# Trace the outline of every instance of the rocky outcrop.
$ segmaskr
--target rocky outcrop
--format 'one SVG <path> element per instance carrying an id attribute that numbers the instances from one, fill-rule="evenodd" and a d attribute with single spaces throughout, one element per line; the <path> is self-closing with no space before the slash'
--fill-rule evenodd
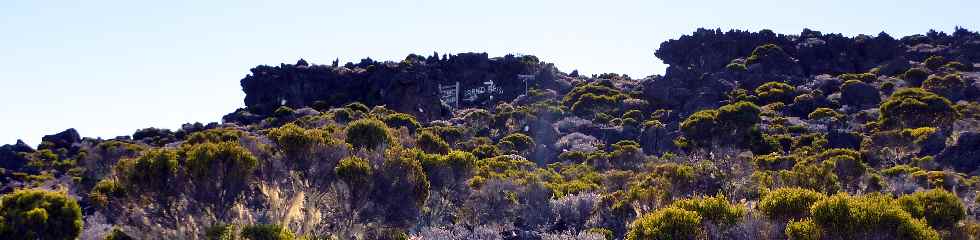
<path id="1" fill-rule="evenodd" d="M 74 145 L 81 142 L 81 137 L 77 131 L 73 127 L 66 130 L 56 134 L 43 136 L 41 145 L 38 148 L 39 150 L 44 149 L 48 149 L 52 150 L 57 149 L 66 149 L 72 154 L 77 152 L 77 146 Z"/>
<path id="2" fill-rule="evenodd" d="M 937 155 L 936 160 L 945 165 L 952 166 L 956 171 L 965 172 L 972 172 L 977 170 L 980 166 L 980 162 L 977 157 L 980 153 L 980 133 L 976 132 L 962 132 L 958 138 L 955 144 L 948 146 L 941 152 Z"/>
<path id="3" fill-rule="evenodd" d="M 920 61 L 932 55 L 940 55 L 969 65 L 980 59 L 980 34 L 958 27 L 953 34 L 931 32 L 926 35 L 911 36 L 898 40 L 885 33 L 847 37 L 840 34 L 827 34 L 807 29 L 798 35 L 785 35 L 766 30 L 755 32 L 735 30 L 724 32 L 720 30 L 699 29 L 692 34 L 662 43 L 655 54 L 668 66 L 665 76 L 646 79 L 644 87 L 644 97 L 656 108 L 669 108 L 684 116 L 700 109 L 718 107 L 725 100 L 725 93 L 736 88 L 751 89 L 765 82 L 778 81 L 798 86 L 822 82 L 810 90 L 821 90 L 826 96 L 837 90 L 840 82 L 830 85 L 817 76 L 823 74 L 863 73 L 875 69 L 883 74 L 898 74 L 909 68 L 909 60 Z M 859 98 L 844 97 L 851 104 L 873 105 L 875 101 L 869 91 L 859 91 Z M 836 80 L 824 76 L 824 80 Z M 871 90 L 865 87 L 857 90 Z"/>
<path id="4" fill-rule="evenodd" d="M 543 63 L 533 56 L 508 56 L 491 58 L 485 53 L 464 53 L 462 54 L 424 57 L 412 54 L 400 62 L 379 62 L 367 58 L 356 64 L 350 63 L 340 67 L 336 62 L 332 65 L 311 65 L 302 60 L 296 64 L 282 64 L 276 67 L 262 65 L 251 69 L 251 74 L 240 81 L 246 95 L 245 102 L 248 111 L 260 115 L 268 115 L 281 106 L 296 108 L 308 106 L 321 108 L 339 106 L 356 101 L 370 105 L 385 105 L 389 109 L 413 114 L 423 119 L 441 119 L 448 116 L 448 110 L 452 108 L 485 107 L 500 101 L 510 101 L 523 94 L 528 87 L 547 89 L 556 89 L 555 80 L 560 73 L 550 64 Z M 246 114 L 236 114 L 228 119 L 248 118 Z M 454 89 L 458 83 L 458 92 L 443 91 L 439 89 Z"/>
<path id="5" fill-rule="evenodd" d="M 22 141 L 18 139 L 17 143 L 12 145 L 8 144 L 0 146 L 0 168 L 11 170 L 19 169 L 27 163 L 28 159 L 23 156 L 22 157 L 22 153 L 31 153 L 35 150 Z"/>

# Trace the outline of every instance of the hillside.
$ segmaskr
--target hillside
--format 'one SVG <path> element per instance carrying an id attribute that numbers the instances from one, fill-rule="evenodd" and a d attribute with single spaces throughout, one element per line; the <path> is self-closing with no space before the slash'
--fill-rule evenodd
<path id="1" fill-rule="evenodd" d="M 301 59 L 294 64 L 255 66 L 241 81 L 245 106 L 224 116 L 220 123 L 189 123 L 177 130 L 149 128 L 112 139 L 83 138 L 75 129 L 45 136 L 36 148 L 20 142 L 0 147 L 0 236 L 15 239 L 455 239 L 980 239 L 980 33 L 958 28 L 951 34 L 936 32 L 896 38 L 884 33 L 851 37 L 805 29 L 798 35 L 704 29 L 661 44 L 654 54 L 668 66 L 665 74 L 639 78 L 613 73 L 584 76 L 575 71 L 565 72 L 532 55 L 491 57 L 484 53 L 410 55 L 400 61 L 361 60 L 357 63 L 314 64 Z"/>

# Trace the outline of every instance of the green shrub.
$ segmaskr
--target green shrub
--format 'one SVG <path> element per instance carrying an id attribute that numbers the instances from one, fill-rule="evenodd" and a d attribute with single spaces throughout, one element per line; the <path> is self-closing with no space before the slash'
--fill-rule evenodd
<path id="1" fill-rule="evenodd" d="M 626 237 L 627 240 L 689 240 L 698 239 L 702 234 L 700 227 L 701 223 L 701 218 L 697 212 L 685 210 L 673 207 L 667 207 L 637 218 L 631 225 Z"/>
<path id="2" fill-rule="evenodd" d="M 890 197 L 879 195 L 855 196 L 849 196 L 845 194 L 838 194 L 814 203 L 811 209 L 811 216 L 816 224 L 833 239 L 864 239 L 872 236 L 884 238 L 911 239 L 921 239 L 938 240 L 940 235 L 923 220 L 913 218 L 910 214 L 902 209 Z"/>
<path id="3" fill-rule="evenodd" d="M 950 101 L 943 97 L 919 88 L 907 88 L 899 90 L 890 96 L 880 107 L 879 125 L 885 129 L 915 128 L 931 126 L 932 127 L 944 127 L 949 125 L 958 118 L 957 114 Z"/>
<path id="4" fill-rule="evenodd" d="M 826 198 L 826 195 L 812 190 L 800 188 L 779 188 L 771 191 L 760 199 L 758 206 L 759 210 L 768 217 L 777 219 L 798 218 L 805 216 L 809 213 L 811 205 Z"/>
<path id="5" fill-rule="evenodd" d="M 757 47 L 753 50 L 752 54 L 745 60 L 748 65 L 759 63 L 765 59 L 776 58 L 784 58 L 789 56 L 784 52 L 782 48 L 774 44 L 766 44 Z"/>
<path id="6" fill-rule="evenodd" d="M 845 73 L 847 74 L 842 74 L 838 76 L 841 80 L 845 81 L 854 80 L 863 82 L 868 83 L 874 82 L 878 78 L 872 73 Z"/>
<path id="7" fill-rule="evenodd" d="M 248 181 L 257 167 L 259 162 L 249 151 L 237 143 L 226 142 L 224 143 L 209 143 L 194 145 L 185 149 L 186 167 L 189 176 L 195 181 L 199 196 L 206 197 L 211 200 L 230 201 L 237 197 L 239 193 L 245 189 Z"/>
<path id="8" fill-rule="evenodd" d="M 760 121 L 759 113 L 761 113 L 761 109 L 754 103 L 744 101 L 726 105 L 718 108 L 718 120 L 727 127 L 732 127 L 740 129 L 744 129 L 754 125 Z"/>
<path id="9" fill-rule="evenodd" d="M 370 164 L 365 160 L 361 158 L 352 156 L 345 158 L 338 162 L 337 166 L 335 168 L 335 173 L 339 178 L 350 186 L 360 188 L 362 187 L 369 188 L 371 182 L 372 172 Z"/>
<path id="10" fill-rule="evenodd" d="M 930 75 L 928 69 L 916 68 L 912 68 L 908 70 L 903 74 L 903 79 L 905 80 L 913 86 L 920 86 Z"/>
<path id="11" fill-rule="evenodd" d="M 0 197 L 0 235 L 7 239 L 75 239 L 81 234 L 83 223 L 81 209 L 75 200 L 64 193 L 41 190 L 20 190 Z"/>
<path id="12" fill-rule="evenodd" d="M 449 144 L 445 142 L 442 138 L 435 134 L 429 131 L 422 131 L 418 136 L 416 142 L 420 149 L 427 153 L 434 154 L 445 154 L 449 152 L 450 148 Z"/>
<path id="13" fill-rule="evenodd" d="M 269 138 L 286 153 L 289 155 L 294 155 L 305 151 L 311 149 L 313 145 L 327 143 L 331 138 L 328 132 L 320 129 L 305 129 L 294 124 L 290 123 L 277 128 L 269 129 L 268 134 Z"/>
<path id="14" fill-rule="evenodd" d="M 213 143 L 226 142 L 237 142 L 245 133 L 239 130 L 230 128 L 221 128 L 219 129 L 211 129 L 192 133 L 192 134 L 188 136 L 186 143 L 189 144 Z"/>
<path id="15" fill-rule="evenodd" d="M 927 68 L 935 70 L 938 69 L 945 64 L 946 64 L 947 60 L 942 56 L 932 56 L 928 58 L 923 62 Z"/>
<path id="16" fill-rule="evenodd" d="M 841 120 L 844 116 L 843 114 L 829 108 L 817 108 L 808 115 L 808 118 L 812 120 L 825 119 L 832 121 Z"/>
<path id="17" fill-rule="evenodd" d="M 792 221 L 787 224 L 784 232 L 789 240 L 817 240 L 821 239 L 821 231 L 818 225 L 811 219 L 806 219 L 798 221 Z"/>
<path id="18" fill-rule="evenodd" d="M 732 72 L 742 72 L 747 71 L 747 67 L 745 64 L 733 62 L 726 65 L 726 69 Z"/>
<path id="19" fill-rule="evenodd" d="M 381 121 L 373 119 L 360 119 L 349 124 L 346 129 L 346 142 L 357 148 L 373 149 L 380 146 L 384 146 L 392 141 L 387 126 Z"/>
<path id="20" fill-rule="evenodd" d="M 370 112 L 370 108 L 364 104 L 359 102 L 353 102 L 346 105 L 345 104 L 345 108 L 349 109 L 355 112 L 367 113 Z"/>
<path id="21" fill-rule="evenodd" d="M 280 106 L 274 111 L 273 116 L 277 118 L 282 118 L 291 116 L 295 114 L 295 110 L 287 106 Z"/>
<path id="22" fill-rule="evenodd" d="M 719 130 L 718 111 L 712 109 L 710 110 L 702 110 L 694 113 L 687 118 L 680 124 L 680 128 L 684 135 L 690 138 L 699 139 L 708 139 L 716 136 Z"/>
<path id="23" fill-rule="evenodd" d="M 151 149 L 146 151 L 138 159 L 121 161 L 116 167 L 121 169 L 119 171 L 123 176 L 127 185 L 134 185 L 146 191 L 157 191 L 171 188 L 170 183 L 176 179 L 178 167 L 177 152 L 171 149 Z"/>
<path id="24" fill-rule="evenodd" d="M 513 133 L 508 135 L 501 139 L 501 143 L 509 144 L 509 146 L 513 146 L 513 150 L 520 152 L 531 150 L 535 144 L 534 140 L 530 137 L 524 134 L 520 133 Z"/>
<path id="25" fill-rule="evenodd" d="M 715 197 L 711 197 L 688 199 L 679 200 L 671 204 L 672 207 L 697 212 L 698 214 L 703 220 L 712 222 L 718 224 L 732 226 L 745 214 L 745 209 L 740 206 L 732 204 L 723 196 L 717 196 Z"/>
<path id="26" fill-rule="evenodd" d="M 936 75 L 932 75 L 922 83 L 922 88 L 927 91 L 935 93 L 949 99 L 957 99 L 961 98 L 966 87 L 966 85 L 959 74 L 949 74 L 944 76 Z"/>
<path id="27" fill-rule="evenodd" d="M 245 239 L 252 240 L 292 240 L 296 238 L 293 233 L 287 229 L 278 225 L 266 224 L 260 224 L 258 225 L 253 225 L 247 226 L 242 229 L 242 235 Z"/>
<path id="28" fill-rule="evenodd" d="M 500 150 L 497 146 L 489 144 L 482 144 L 473 149 L 472 152 L 478 159 L 482 159 L 494 157 L 500 155 Z"/>
<path id="29" fill-rule="evenodd" d="M 379 170 L 374 183 L 374 190 L 371 198 L 385 214 L 382 222 L 395 226 L 406 227 L 417 220 L 421 210 L 429 195 L 430 183 L 422 166 L 420 157 L 425 156 L 415 151 L 410 151 L 402 149 L 393 149 L 386 152 L 386 157 Z"/>
<path id="30" fill-rule="evenodd" d="M 616 97 L 623 95 L 608 96 L 602 95 L 598 95 L 591 93 L 587 93 L 579 97 L 578 101 L 573 104 L 571 108 L 572 113 L 577 116 L 589 119 L 593 118 L 598 114 L 609 114 L 616 111 L 621 104 L 620 99 Z"/>
<path id="31" fill-rule="evenodd" d="M 779 170 L 788 169 L 794 166 L 797 160 L 794 156 L 784 156 L 777 153 L 772 153 L 765 155 L 758 155 L 753 157 L 753 160 L 759 169 L 768 170 Z"/>
<path id="32" fill-rule="evenodd" d="M 107 178 L 99 181 L 92 189 L 89 194 L 89 198 L 95 204 L 103 207 L 107 205 L 110 199 L 125 196 L 125 188 L 116 180 Z"/>
<path id="33" fill-rule="evenodd" d="M 384 120 L 385 124 L 391 128 L 396 129 L 403 127 L 407 128 L 410 132 L 414 132 L 422 126 L 417 122 L 415 117 L 411 115 L 403 113 L 395 113 L 393 114 L 386 115 Z"/>
<path id="34" fill-rule="evenodd" d="M 931 190 L 917 192 L 899 197 L 898 201 L 902 208 L 916 218 L 925 218 L 928 223 L 932 226 L 941 229 L 949 229 L 955 226 L 959 221 L 964 219 L 966 210 L 963 204 L 955 194 L 942 189 L 935 189 Z"/>
<path id="35" fill-rule="evenodd" d="M 756 88 L 755 91 L 758 100 L 760 104 L 766 104 L 776 102 L 791 103 L 795 97 L 795 88 L 786 83 L 778 82 L 768 82 Z"/>

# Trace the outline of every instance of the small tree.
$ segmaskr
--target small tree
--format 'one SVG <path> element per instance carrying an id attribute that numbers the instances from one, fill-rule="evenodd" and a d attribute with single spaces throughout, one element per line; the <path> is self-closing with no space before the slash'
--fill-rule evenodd
<path id="1" fill-rule="evenodd" d="M 41 190 L 23 190 L 2 196 L 0 200 L 0 235 L 7 239 L 76 239 L 81 232 L 83 226 L 81 209 L 76 201 L 64 193 L 60 193 Z"/>

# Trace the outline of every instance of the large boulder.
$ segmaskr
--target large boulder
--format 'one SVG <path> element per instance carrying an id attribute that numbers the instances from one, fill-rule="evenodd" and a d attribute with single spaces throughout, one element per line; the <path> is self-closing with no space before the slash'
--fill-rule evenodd
<path id="1" fill-rule="evenodd" d="M 16 170 L 21 168 L 27 163 L 28 159 L 23 156 L 22 153 L 31 153 L 35 150 L 19 139 L 16 144 L 12 145 L 8 144 L 0 146 L 0 167 L 11 170 Z"/>
<path id="2" fill-rule="evenodd" d="M 848 105 L 859 109 L 863 109 L 876 106 L 880 103 L 881 99 L 879 91 L 873 86 L 867 83 L 854 80 L 850 80 L 841 85 L 841 103 L 844 105 Z"/>
<path id="3" fill-rule="evenodd" d="M 73 127 L 66 130 L 56 134 L 50 135 L 46 135 L 42 137 L 42 143 L 39 147 L 39 149 L 57 149 L 61 148 L 70 149 L 75 144 L 81 142 L 81 137 L 77 131 Z"/>
<path id="4" fill-rule="evenodd" d="M 948 146 L 941 152 L 936 157 L 937 162 L 952 167 L 957 171 L 962 172 L 972 172 L 977 170 L 980 165 L 980 132 L 962 132 L 959 136 L 955 144 Z"/>

